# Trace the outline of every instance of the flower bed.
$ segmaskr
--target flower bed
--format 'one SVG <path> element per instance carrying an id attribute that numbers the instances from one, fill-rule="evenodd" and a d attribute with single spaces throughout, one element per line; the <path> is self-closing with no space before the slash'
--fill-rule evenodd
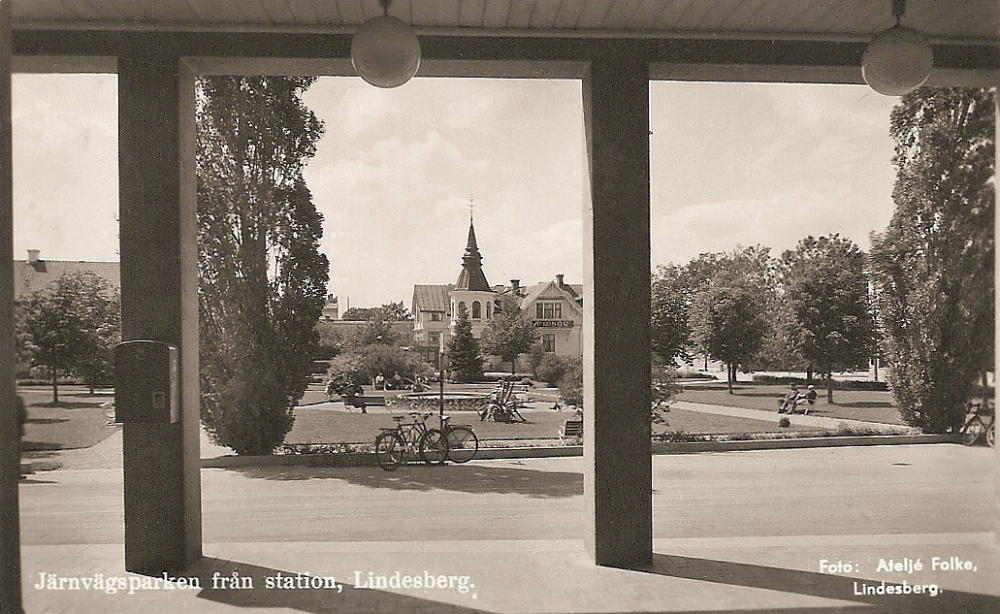
<path id="1" fill-rule="evenodd" d="M 444 412 L 474 411 L 478 412 L 486 407 L 488 395 L 467 393 L 443 393 Z M 393 400 L 394 405 L 402 404 L 407 405 L 415 411 L 436 411 L 441 407 L 442 399 L 441 393 L 411 393 L 401 394 Z"/>

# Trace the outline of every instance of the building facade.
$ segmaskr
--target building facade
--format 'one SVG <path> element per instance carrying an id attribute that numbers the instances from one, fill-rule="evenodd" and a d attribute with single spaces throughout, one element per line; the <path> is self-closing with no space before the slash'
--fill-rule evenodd
<path id="1" fill-rule="evenodd" d="M 529 286 L 521 286 L 519 279 L 512 279 L 510 285 L 490 285 L 482 269 L 482 257 L 477 244 L 474 226 L 471 218 L 467 244 L 462 260 L 462 269 L 455 284 L 415 285 L 411 307 L 413 318 L 413 348 L 427 360 L 433 363 L 445 347 L 461 313 L 465 312 L 471 321 L 473 336 L 478 339 L 494 317 L 496 304 L 501 295 L 512 294 L 518 296 L 521 309 L 538 330 L 538 340 L 544 351 L 567 357 L 582 357 L 583 286 L 566 284 L 562 274 L 556 275 L 554 281 L 542 282 Z M 498 361 L 487 360 L 487 370 L 499 367 Z M 526 370 L 528 366 L 523 355 L 517 370 Z"/>

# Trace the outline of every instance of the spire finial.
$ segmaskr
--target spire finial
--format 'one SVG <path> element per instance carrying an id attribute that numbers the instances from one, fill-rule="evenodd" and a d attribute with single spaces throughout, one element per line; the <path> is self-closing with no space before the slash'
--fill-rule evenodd
<path id="1" fill-rule="evenodd" d="M 470 198 L 470 203 L 469 207 L 470 213 L 470 224 L 474 223 L 473 222 L 473 215 L 474 209 L 476 205 L 475 204 L 474 198 Z"/>

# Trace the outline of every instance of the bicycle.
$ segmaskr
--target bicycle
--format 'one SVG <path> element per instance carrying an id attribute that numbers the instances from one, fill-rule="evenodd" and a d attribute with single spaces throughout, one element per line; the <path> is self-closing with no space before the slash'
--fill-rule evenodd
<path id="1" fill-rule="evenodd" d="M 470 427 L 463 425 L 451 425 L 449 416 L 441 416 L 441 429 L 431 429 L 427 431 L 427 436 L 421 441 L 420 448 L 421 455 L 428 453 L 435 458 L 441 458 L 441 462 L 434 462 L 430 464 L 440 464 L 444 459 L 448 459 L 457 464 L 465 463 L 473 459 L 478 452 L 479 444 L 478 437 Z"/>
<path id="2" fill-rule="evenodd" d="M 407 456 L 416 452 L 426 464 L 442 464 L 447 456 L 447 445 L 442 438 L 439 430 L 426 428 L 425 420 L 433 414 L 427 413 L 407 412 L 414 421 L 404 424 L 402 416 L 392 416 L 397 426 L 389 428 L 382 428 L 375 441 L 375 454 L 378 465 L 385 471 L 393 471 L 406 462 Z"/>
<path id="3" fill-rule="evenodd" d="M 995 447 L 995 433 L 996 429 L 995 418 L 995 412 L 988 400 L 984 399 L 983 403 L 970 403 L 969 407 L 973 409 L 972 416 L 966 421 L 961 430 L 963 444 L 967 446 L 972 446 L 981 438 L 985 435 L 986 443 L 991 447 Z M 988 421 L 983 419 L 988 417 Z M 986 409 L 983 408 L 985 404 Z"/>

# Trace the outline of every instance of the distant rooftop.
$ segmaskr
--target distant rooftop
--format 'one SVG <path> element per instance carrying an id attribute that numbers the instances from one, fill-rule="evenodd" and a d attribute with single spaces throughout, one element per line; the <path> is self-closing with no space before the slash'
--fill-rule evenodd
<path id="1" fill-rule="evenodd" d="M 114 262 L 68 261 L 60 260 L 41 260 L 39 250 L 28 250 L 28 258 L 24 260 L 14 260 L 14 292 L 15 300 L 23 298 L 32 293 L 49 285 L 66 273 L 85 272 L 93 273 L 106 280 L 117 289 L 121 287 L 120 263 Z"/>

